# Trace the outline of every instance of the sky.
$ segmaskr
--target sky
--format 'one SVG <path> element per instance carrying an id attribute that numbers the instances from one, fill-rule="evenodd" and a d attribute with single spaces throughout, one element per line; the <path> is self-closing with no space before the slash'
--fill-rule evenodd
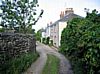
<path id="1" fill-rule="evenodd" d="M 59 16 L 61 11 L 65 11 L 66 8 L 73 8 L 74 9 L 74 13 L 84 17 L 86 16 L 86 14 L 84 10 L 84 8 L 87 8 L 91 10 L 89 10 L 90 12 L 94 9 L 96 9 L 100 14 L 100 0 L 38 0 L 39 7 L 38 10 L 40 10 L 43 9 L 44 11 L 43 17 L 39 19 L 40 20 L 36 23 L 37 24 L 32 27 L 37 31 L 42 28 L 45 28 L 47 25 L 48 24 L 51 22 L 53 22 L 53 23 L 59 19 L 61 18 Z M 37 12 L 40 13 L 39 11 Z"/>
<path id="2" fill-rule="evenodd" d="M 42 16 L 42 18 L 40 18 L 38 22 L 37 22 L 35 26 L 34 24 L 32 28 L 36 30 L 34 31 L 37 31 L 42 28 L 45 28 L 47 25 L 48 24 L 51 22 L 53 22 L 53 23 L 59 19 L 60 19 L 60 16 L 59 16 L 61 12 L 61 11 L 65 11 L 66 8 L 73 8 L 74 9 L 74 13 L 81 16 L 85 17 L 86 15 L 86 11 L 85 13 L 84 8 L 86 8 L 90 9 L 90 13 L 93 9 L 96 9 L 100 14 L 100 0 L 38 0 L 39 7 L 37 8 L 38 12 L 37 10 L 37 16 L 34 17 L 37 17 L 38 16 L 42 8 L 44 11 L 44 12 Z M 1 2 L 1 0 L 0 0 L 0 4 Z"/>

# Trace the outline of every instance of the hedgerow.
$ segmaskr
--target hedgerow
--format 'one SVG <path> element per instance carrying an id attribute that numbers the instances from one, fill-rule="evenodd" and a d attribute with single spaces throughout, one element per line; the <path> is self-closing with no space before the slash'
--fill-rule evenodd
<path id="1" fill-rule="evenodd" d="M 87 16 L 84 18 L 74 18 L 73 20 L 69 21 L 67 26 L 63 31 L 61 37 L 61 45 L 60 52 L 61 52 L 67 56 L 72 63 L 73 69 L 75 74 L 100 74 L 100 14 L 98 14 L 96 10 L 93 10 L 92 13 L 87 13 Z"/>

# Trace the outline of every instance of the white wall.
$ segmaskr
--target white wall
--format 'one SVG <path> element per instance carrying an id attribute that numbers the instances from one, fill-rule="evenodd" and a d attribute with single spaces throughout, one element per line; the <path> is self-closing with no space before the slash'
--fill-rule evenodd
<path id="1" fill-rule="evenodd" d="M 53 40 L 53 30 L 54 32 L 53 28 L 54 29 L 52 25 L 50 28 L 50 39 Z"/>
<path id="2" fill-rule="evenodd" d="M 46 29 L 46 37 L 50 37 L 50 28 L 49 25 Z"/>
<path id="3" fill-rule="evenodd" d="M 43 38 L 47 37 L 46 36 L 46 32 L 42 32 L 41 43 L 42 43 Z"/>
<path id="4" fill-rule="evenodd" d="M 57 22 L 56 24 L 51 27 L 50 28 L 50 39 L 54 40 L 53 41 L 53 44 L 54 46 L 59 47 L 60 46 L 61 34 L 63 30 L 67 25 L 67 22 Z"/>
<path id="5" fill-rule="evenodd" d="M 54 26 L 54 31 L 53 38 L 53 42 L 54 46 L 59 47 L 59 42 L 58 44 L 59 40 L 59 34 L 58 36 L 59 32 L 59 23 L 57 22 Z"/>
<path id="6" fill-rule="evenodd" d="M 44 32 L 42 32 L 42 38 L 45 38 L 46 37 L 46 33 Z"/>
<path id="7" fill-rule="evenodd" d="M 66 28 L 67 24 L 67 22 L 59 22 L 59 47 L 60 45 L 61 35 L 64 28 Z"/>

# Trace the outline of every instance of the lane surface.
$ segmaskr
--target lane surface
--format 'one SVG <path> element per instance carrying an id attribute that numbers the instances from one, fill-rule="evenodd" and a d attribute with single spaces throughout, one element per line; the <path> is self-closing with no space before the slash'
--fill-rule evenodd
<path id="1" fill-rule="evenodd" d="M 69 62 L 63 55 L 56 51 L 57 49 L 56 48 L 52 48 L 46 45 L 42 44 L 38 42 L 37 43 L 37 48 L 36 49 L 38 53 L 39 51 L 40 56 L 35 63 L 33 63 L 29 69 L 24 73 L 22 74 L 41 74 L 44 66 L 45 66 L 47 58 L 47 54 L 51 54 L 54 55 L 60 59 L 60 65 L 59 74 L 73 74 L 73 73 L 71 69 L 70 63 Z"/>

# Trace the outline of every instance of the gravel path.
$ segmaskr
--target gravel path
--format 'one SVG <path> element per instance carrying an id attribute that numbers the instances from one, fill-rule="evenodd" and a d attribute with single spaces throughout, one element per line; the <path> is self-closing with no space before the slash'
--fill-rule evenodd
<path id="1" fill-rule="evenodd" d="M 60 65 L 59 74 L 73 74 L 73 73 L 71 69 L 70 63 L 69 62 L 63 55 L 56 51 L 58 50 L 55 48 L 50 48 L 50 47 L 45 45 L 38 42 L 37 45 L 37 51 L 39 52 L 40 56 L 38 60 L 34 63 L 33 63 L 29 69 L 24 73 L 22 74 L 41 74 L 44 66 L 45 66 L 47 58 L 47 54 L 51 54 L 57 56 L 60 60 Z"/>
<path id="2" fill-rule="evenodd" d="M 47 56 L 44 50 L 43 49 L 41 44 L 38 44 L 36 50 L 37 48 L 37 52 L 39 52 L 40 57 L 38 58 L 36 62 L 32 64 L 30 68 L 24 73 L 22 74 L 41 74 L 42 71 L 47 59 Z"/>

